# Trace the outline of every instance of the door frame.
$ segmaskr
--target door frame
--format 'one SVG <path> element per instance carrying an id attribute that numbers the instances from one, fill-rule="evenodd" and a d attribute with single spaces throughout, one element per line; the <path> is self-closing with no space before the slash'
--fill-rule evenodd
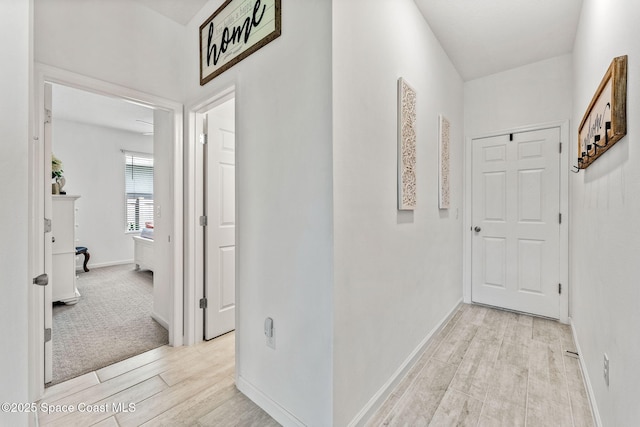
<path id="1" fill-rule="evenodd" d="M 208 111 L 233 97 L 237 98 L 236 84 L 231 84 L 200 100 L 188 105 L 185 109 L 187 120 L 185 140 L 190 142 L 186 145 L 185 156 L 185 224 L 185 283 L 184 306 L 185 316 L 184 341 L 186 345 L 192 345 L 203 341 L 204 331 L 204 312 L 199 307 L 199 302 L 204 294 L 204 255 L 202 250 L 205 239 L 198 221 L 203 212 L 203 148 L 198 136 L 202 133 L 202 123 L 198 118 Z M 238 197 L 236 197 L 236 246 L 238 241 Z M 238 288 L 239 266 L 236 249 L 236 289 Z M 236 173 L 235 190 L 238 195 L 238 160 L 236 155 Z M 239 311 L 236 305 L 236 342 L 237 344 Z M 237 101 L 235 115 L 237 124 Z M 236 362 L 238 353 L 236 343 Z M 236 145 L 238 140 L 236 127 Z"/>
<path id="2" fill-rule="evenodd" d="M 44 251 L 44 226 L 43 222 L 45 189 L 41 183 L 44 178 L 43 166 L 45 146 L 42 142 L 44 135 L 44 82 L 64 85 L 105 96 L 121 98 L 150 108 L 166 110 L 173 113 L 174 129 L 173 156 L 173 213 L 174 217 L 173 232 L 173 288 L 169 326 L 169 344 L 173 346 L 183 346 L 183 270 L 184 234 L 183 221 L 183 107 L 180 103 L 86 76 L 40 63 L 35 63 L 34 79 L 31 92 L 33 100 L 31 132 L 34 143 L 30 144 L 29 163 L 29 198 L 30 202 L 29 243 L 28 259 L 31 277 L 36 277 L 44 268 L 40 259 Z M 44 393 L 44 317 L 42 310 L 44 303 L 44 292 L 30 291 L 28 305 L 29 327 L 29 348 L 30 396 L 34 399 L 39 399 Z"/>
<path id="3" fill-rule="evenodd" d="M 569 295 L 571 287 L 569 280 L 569 181 L 570 154 L 573 146 L 570 139 L 570 120 L 565 120 L 524 126 L 472 136 L 465 136 L 463 180 L 464 184 L 463 209 L 464 214 L 463 223 L 463 302 L 472 304 L 472 207 L 472 148 L 473 140 L 477 139 L 552 128 L 559 128 L 562 147 L 560 155 L 560 211 L 562 215 L 562 220 L 560 227 L 559 251 L 560 255 L 559 264 L 559 277 L 563 291 L 560 296 L 559 319 L 561 323 L 569 323 L 570 314 L 569 307 Z"/>

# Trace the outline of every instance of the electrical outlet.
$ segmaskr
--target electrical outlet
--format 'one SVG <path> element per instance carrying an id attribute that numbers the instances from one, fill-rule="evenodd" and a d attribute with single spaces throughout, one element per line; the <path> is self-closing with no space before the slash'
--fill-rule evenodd
<path id="1" fill-rule="evenodd" d="M 603 367 L 604 365 L 604 372 L 603 370 L 605 383 L 608 387 L 609 385 L 610 364 L 608 356 L 605 352 L 604 355 L 604 362 Z"/>
<path id="2" fill-rule="evenodd" d="M 268 339 L 266 341 L 267 346 L 275 350 L 276 346 L 275 327 L 274 329 L 273 327 L 271 336 L 266 338 Z"/>
<path id="3" fill-rule="evenodd" d="M 273 325 L 274 323 L 272 318 L 269 317 L 265 319 L 264 326 L 264 333 L 266 337 L 266 342 L 267 346 L 273 349 L 275 349 L 275 329 Z"/>

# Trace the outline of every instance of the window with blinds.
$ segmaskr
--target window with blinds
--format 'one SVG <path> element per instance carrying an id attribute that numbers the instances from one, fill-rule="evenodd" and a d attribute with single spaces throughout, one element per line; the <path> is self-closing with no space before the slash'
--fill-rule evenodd
<path id="1" fill-rule="evenodd" d="M 154 217 L 153 188 L 153 176 L 154 172 L 153 161 L 153 156 L 149 154 L 125 152 L 125 197 L 126 201 L 125 224 L 125 232 L 135 232 L 140 230 L 145 227 L 145 222 L 152 222 Z"/>

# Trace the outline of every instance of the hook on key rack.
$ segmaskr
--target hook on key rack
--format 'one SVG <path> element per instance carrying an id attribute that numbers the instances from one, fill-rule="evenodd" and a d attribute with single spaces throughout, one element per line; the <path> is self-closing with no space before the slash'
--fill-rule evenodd
<path id="1" fill-rule="evenodd" d="M 571 172 L 574 173 L 578 174 L 580 172 L 581 168 L 575 165 L 572 165 L 572 169 Z M 579 164 L 583 163 L 584 162 L 583 157 L 577 158 Z M 584 157 L 585 153 L 583 153 L 583 155 Z M 573 170 L 574 169 L 576 170 Z"/>

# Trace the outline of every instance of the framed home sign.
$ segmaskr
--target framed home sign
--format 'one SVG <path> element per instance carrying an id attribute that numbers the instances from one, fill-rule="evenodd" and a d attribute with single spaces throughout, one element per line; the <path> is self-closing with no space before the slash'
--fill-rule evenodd
<path id="1" fill-rule="evenodd" d="M 578 169 L 585 169 L 610 148 L 627 133 L 626 107 L 627 89 L 627 55 L 614 58 L 600 84 L 580 124 L 578 131 Z"/>
<path id="2" fill-rule="evenodd" d="M 203 85 L 280 36 L 281 32 L 281 0 L 226 0 L 200 27 L 200 85 Z"/>

